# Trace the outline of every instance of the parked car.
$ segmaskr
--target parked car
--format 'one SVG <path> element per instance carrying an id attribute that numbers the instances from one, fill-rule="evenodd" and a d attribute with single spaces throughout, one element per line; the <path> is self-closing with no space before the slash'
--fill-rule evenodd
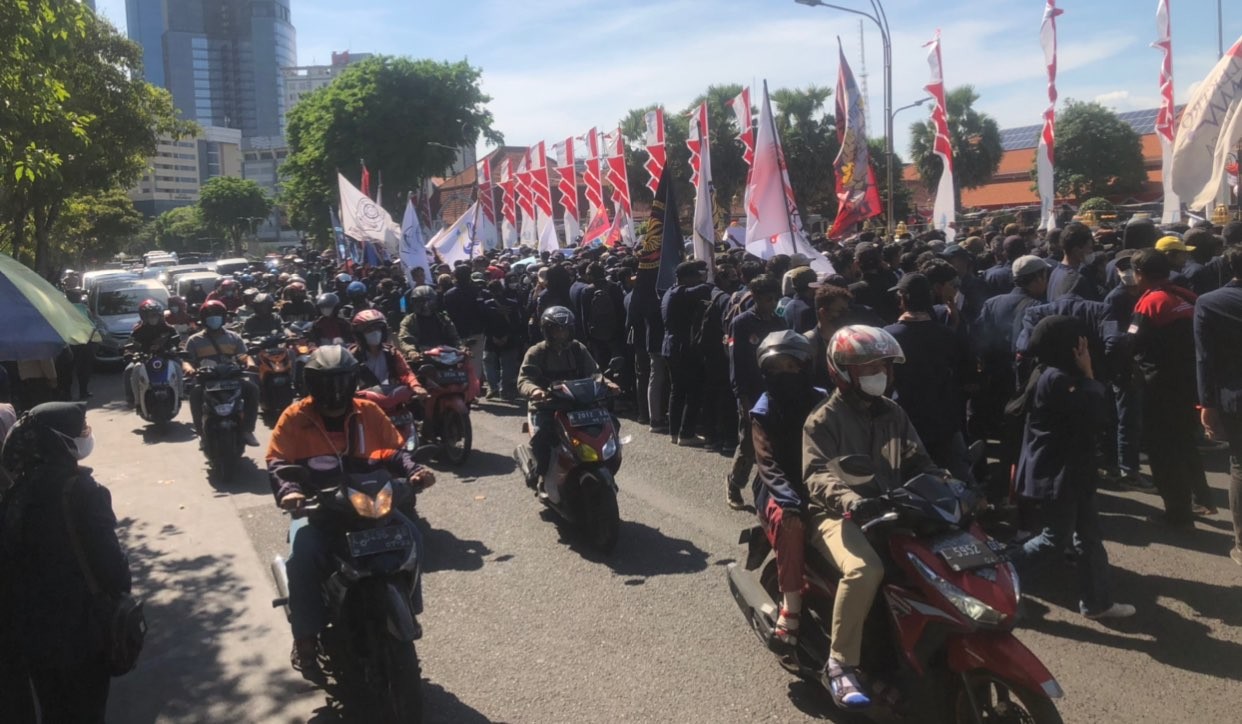
<path id="1" fill-rule="evenodd" d="M 82 289 L 88 295 L 94 290 L 96 286 L 104 280 L 111 279 L 137 279 L 141 277 L 128 270 L 124 269 L 103 269 L 85 272 L 81 278 Z"/>
<path id="2" fill-rule="evenodd" d="M 165 305 L 170 295 L 167 289 L 155 279 L 124 279 L 107 280 L 97 285 L 88 298 L 91 315 L 104 338 L 96 347 L 96 361 L 107 364 L 115 364 L 123 361 L 122 348 L 129 342 L 132 330 L 139 320 L 138 307 L 144 300 L 153 299 Z"/>
<path id="3" fill-rule="evenodd" d="M 157 278 L 162 283 L 168 288 L 172 290 L 178 277 L 191 273 L 212 272 L 212 266 L 207 264 L 199 263 L 193 264 L 182 264 L 165 268 Z"/>
<path id="4" fill-rule="evenodd" d="M 186 299 L 193 283 L 198 282 L 209 295 L 216 287 L 221 278 L 219 274 L 209 271 L 201 271 L 184 274 L 177 277 L 169 291 L 174 295 Z"/>
<path id="5" fill-rule="evenodd" d="M 237 272 L 242 272 L 250 269 L 252 263 L 249 259 L 238 257 L 219 260 L 216 264 L 216 272 L 222 276 L 230 276 Z"/>

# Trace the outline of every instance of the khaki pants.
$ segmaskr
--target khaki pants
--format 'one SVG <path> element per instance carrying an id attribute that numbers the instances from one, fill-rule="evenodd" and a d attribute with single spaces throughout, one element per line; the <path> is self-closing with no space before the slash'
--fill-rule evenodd
<path id="1" fill-rule="evenodd" d="M 813 519 L 808 534 L 812 545 L 835 565 L 842 574 L 834 602 L 831 636 L 830 656 L 845 666 L 857 666 L 860 662 L 863 626 L 884 572 L 883 564 L 859 527 L 851 521 L 818 515 Z"/>

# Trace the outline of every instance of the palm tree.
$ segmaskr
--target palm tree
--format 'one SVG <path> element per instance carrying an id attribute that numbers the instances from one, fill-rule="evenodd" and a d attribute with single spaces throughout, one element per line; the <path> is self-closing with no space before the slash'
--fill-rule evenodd
<path id="1" fill-rule="evenodd" d="M 1003 155 L 998 126 L 995 120 L 988 115 L 974 109 L 972 104 L 980 98 L 971 85 L 964 85 L 946 93 L 947 122 L 952 149 L 956 200 L 960 208 L 960 193 L 962 189 L 972 189 L 984 185 L 998 170 Z M 942 164 L 939 157 L 933 152 L 934 127 L 930 120 L 911 124 L 910 154 L 923 184 L 930 192 L 935 190 L 941 174 Z"/>

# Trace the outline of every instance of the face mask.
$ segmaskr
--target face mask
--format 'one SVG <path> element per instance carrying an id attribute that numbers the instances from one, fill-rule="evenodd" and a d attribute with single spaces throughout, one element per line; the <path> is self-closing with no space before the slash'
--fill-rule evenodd
<path id="1" fill-rule="evenodd" d="M 778 400 L 797 400 L 807 397 L 811 387 L 808 375 L 797 372 L 785 372 L 765 375 L 765 382 L 768 393 Z"/>
<path id="2" fill-rule="evenodd" d="M 223 325 L 223 317 L 219 316 L 209 316 L 204 321 L 205 326 L 210 330 L 219 330 Z"/>
<path id="3" fill-rule="evenodd" d="M 872 375 L 862 376 L 858 377 L 858 383 L 860 391 L 867 395 L 874 397 L 880 397 L 886 392 L 888 385 L 887 373 L 881 372 Z"/>
<path id="4" fill-rule="evenodd" d="M 365 333 L 365 337 L 366 341 L 369 346 L 378 346 L 382 339 L 383 334 L 382 331 L 373 331 Z"/>
<path id="5" fill-rule="evenodd" d="M 93 450 L 94 439 L 92 434 L 88 432 L 85 436 L 72 438 L 56 430 L 52 430 L 65 441 L 70 453 L 73 454 L 76 460 L 81 461 L 90 455 Z"/>
<path id="6" fill-rule="evenodd" d="M 1126 270 L 1121 270 L 1118 272 L 1120 280 L 1123 286 L 1127 286 L 1128 287 L 1137 285 L 1137 281 L 1135 273 L 1133 269 L 1128 269 Z"/>
<path id="7" fill-rule="evenodd" d="M 332 316 L 333 309 L 329 307 L 322 307 L 318 309 L 323 317 Z"/>

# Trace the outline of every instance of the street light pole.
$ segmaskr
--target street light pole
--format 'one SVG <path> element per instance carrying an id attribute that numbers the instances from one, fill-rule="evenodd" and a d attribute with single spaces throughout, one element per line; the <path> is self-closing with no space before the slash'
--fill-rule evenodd
<path id="1" fill-rule="evenodd" d="M 886 217 L 886 234 L 891 237 L 894 229 L 894 217 L 893 130 L 893 118 L 895 114 L 892 108 L 892 52 L 890 31 L 885 11 L 880 0 L 869 0 L 872 13 L 816 0 L 795 0 L 795 2 L 811 7 L 826 7 L 861 16 L 874 22 L 881 33 L 883 52 L 885 135 L 887 202 Z"/>

